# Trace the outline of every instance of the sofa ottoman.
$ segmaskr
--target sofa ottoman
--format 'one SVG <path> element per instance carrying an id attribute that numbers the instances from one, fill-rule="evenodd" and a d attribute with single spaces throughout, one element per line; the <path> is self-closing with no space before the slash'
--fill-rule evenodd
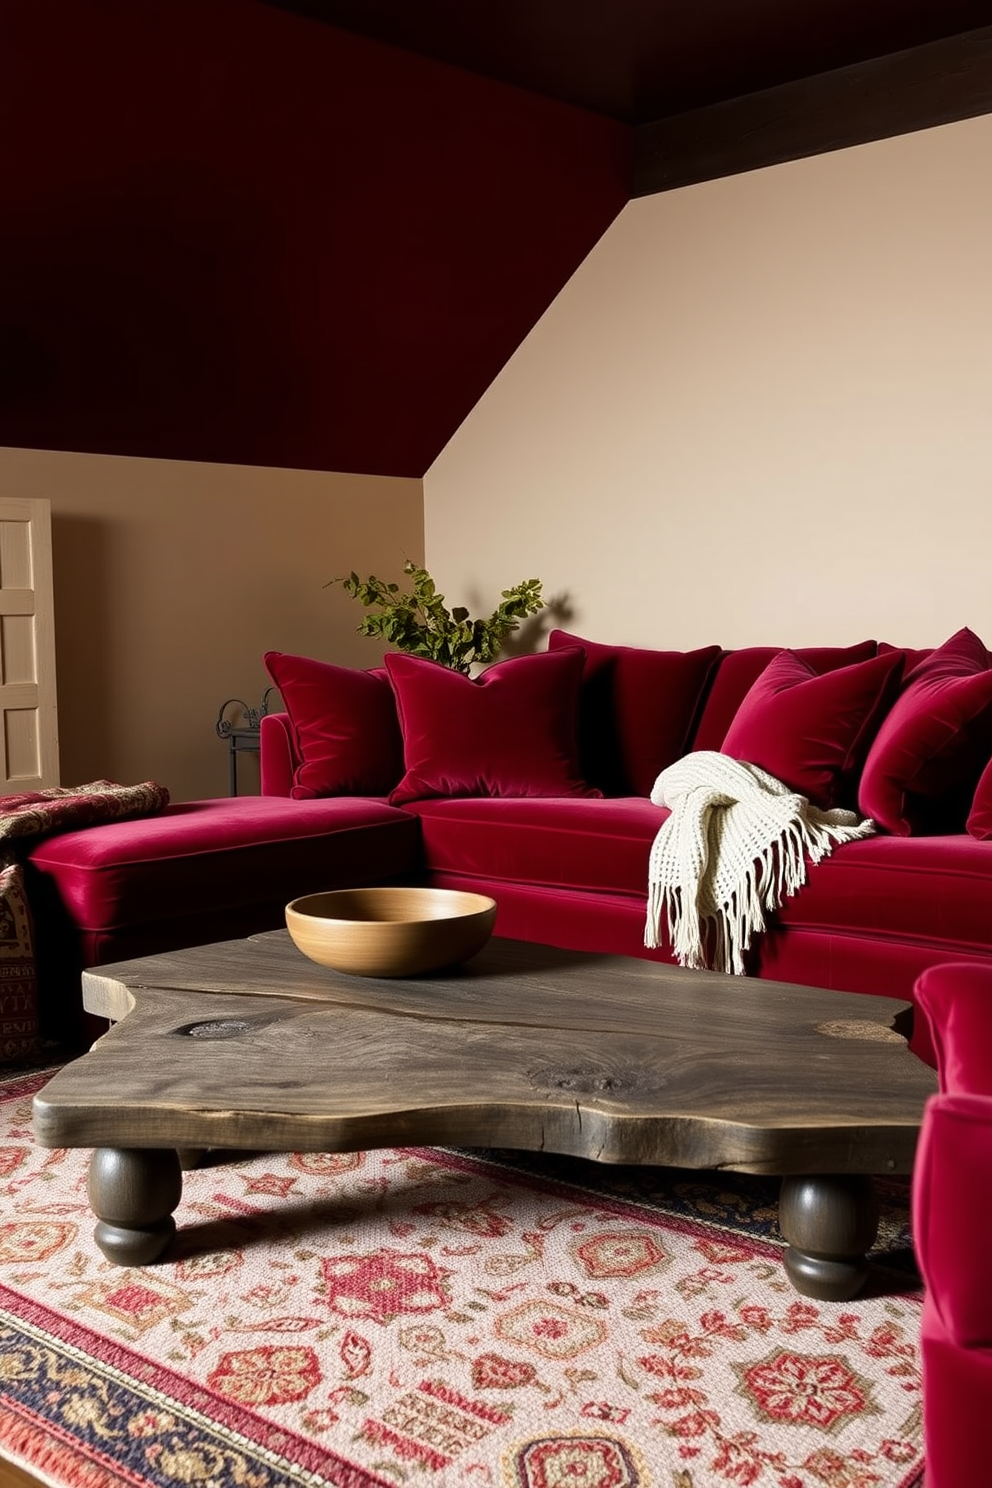
<path id="1" fill-rule="evenodd" d="M 419 862 L 419 826 L 414 817 L 377 799 L 342 798 L 298 801 L 272 797 L 236 797 L 175 803 L 156 815 L 65 832 L 43 840 L 28 854 L 24 864 L 27 893 L 39 932 L 36 949 L 42 1002 L 39 1012 L 42 1034 L 69 1042 L 93 1035 L 79 1008 L 79 972 L 85 967 L 278 928 L 288 900 L 306 892 L 403 877 Z"/>

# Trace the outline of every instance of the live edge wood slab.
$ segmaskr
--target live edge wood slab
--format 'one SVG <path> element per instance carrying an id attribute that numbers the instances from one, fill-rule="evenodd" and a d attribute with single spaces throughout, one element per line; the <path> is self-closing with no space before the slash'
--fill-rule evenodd
<path id="1" fill-rule="evenodd" d="M 89 1193 L 103 1255 L 123 1265 L 147 1265 L 163 1255 L 174 1233 L 183 1172 L 204 1149 L 334 1151 L 426 1144 L 544 1150 L 602 1161 L 781 1175 L 780 1216 L 788 1272 L 797 1290 L 822 1300 L 846 1300 L 862 1288 L 879 1219 L 871 1174 L 910 1173 L 924 1102 L 936 1089 L 936 1075 L 909 1052 L 901 1030 L 911 1011 L 901 1002 L 494 939 L 470 963 L 444 974 L 399 981 L 351 977 L 318 967 L 278 932 L 104 966 L 83 974 L 84 1007 L 115 1023 L 88 1053 L 59 1071 L 34 1099 L 34 1136 L 45 1147 L 92 1147 Z"/>

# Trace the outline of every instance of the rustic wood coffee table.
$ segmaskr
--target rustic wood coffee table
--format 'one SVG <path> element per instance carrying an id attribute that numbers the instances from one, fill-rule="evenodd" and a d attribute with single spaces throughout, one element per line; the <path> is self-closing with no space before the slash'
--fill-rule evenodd
<path id="1" fill-rule="evenodd" d="M 348 977 L 317 967 L 280 931 L 107 966 L 83 974 L 86 1010 L 116 1022 L 89 1052 L 57 1073 L 33 1101 L 35 1138 L 45 1147 L 93 1147 L 88 1194 L 98 1220 L 94 1237 L 106 1257 L 125 1266 L 158 1260 L 174 1234 L 183 1176 L 196 1150 L 343 1151 L 418 1143 L 542 1150 L 604 1161 L 781 1175 L 780 1217 L 788 1273 L 799 1292 L 824 1300 L 846 1300 L 862 1287 L 879 1218 L 871 1174 L 910 1173 L 924 1101 L 936 1088 L 936 1075 L 912 1055 L 894 1025 L 909 1018 L 907 1005 L 892 1001 L 495 939 L 467 965 L 443 975 L 398 981 Z"/>

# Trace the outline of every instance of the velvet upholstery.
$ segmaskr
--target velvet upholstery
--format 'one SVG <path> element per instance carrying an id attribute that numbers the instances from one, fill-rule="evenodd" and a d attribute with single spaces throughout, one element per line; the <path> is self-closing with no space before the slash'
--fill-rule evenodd
<path id="1" fill-rule="evenodd" d="M 497 901 L 496 935 L 604 955 L 628 955 L 659 962 L 672 960 L 667 948 L 647 950 L 644 945 L 644 896 L 612 895 L 593 890 L 560 889 L 436 870 L 423 873 L 423 881 L 437 887 L 467 889 L 490 896 Z"/>
<path id="2" fill-rule="evenodd" d="M 261 795 L 291 797 L 299 758 L 297 751 L 296 736 L 286 711 L 268 713 L 260 718 L 259 729 L 259 771 Z"/>
<path id="3" fill-rule="evenodd" d="M 269 674 L 280 692 L 294 732 L 298 762 L 290 794 L 295 800 L 334 795 L 386 795 L 398 782 L 403 772 L 402 744 L 394 697 L 384 669 L 366 671 L 338 666 L 310 658 L 271 651 L 263 657 Z"/>
<path id="4" fill-rule="evenodd" d="M 722 743 L 721 752 L 756 765 L 822 809 L 855 805 L 860 771 L 874 735 L 894 696 L 902 668 L 902 656 L 897 652 L 820 673 L 793 651 L 785 650 L 771 660 L 746 694 Z"/>
<path id="5" fill-rule="evenodd" d="M 381 802 L 356 797 L 294 802 L 279 797 L 241 797 L 172 804 L 159 815 L 138 821 L 111 823 L 61 834 L 40 842 L 26 858 L 32 876 L 50 879 L 77 926 L 87 930 L 110 930 L 162 919 L 197 915 L 208 903 L 216 913 L 251 904 L 280 903 L 312 889 L 364 882 L 408 872 L 417 861 L 419 832 L 415 820 Z"/>
<path id="6" fill-rule="evenodd" d="M 902 692 L 881 725 L 864 765 L 859 790 L 859 808 L 886 831 L 901 835 L 963 830 L 977 783 L 992 753 L 992 658 L 979 638 L 965 627 L 914 667 L 907 677 Z"/>
<path id="7" fill-rule="evenodd" d="M 966 828 L 969 834 L 978 840 L 985 841 L 992 839 L 992 759 L 990 759 L 978 781 L 966 822 Z"/>
<path id="8" fill-rule="evenodd" d="M 433 800 L 410 804 L 406 809 L 421 819 L 423 864 L 429 871 L 455 872 L 509 882 L 636 895 L 646 901 L 648 857 L 654 837 L 669 813 L 641 797 L 597 800 Z M 830 933 L 895 938 L 908 934 L 938 960 L 942 951 L 979 951 L 989 939 L 988 907 L 992 899 L 992 853 L 965 834 L 921 839 L 910 855 L 900 839 L 880 835 L 850 842 L 819 864 L 800 893 L 784 901 L 776 917 L 777 923 Z M 935 885 L 953 885 L 953 892 L 935 893 Z"/>
<path id="9" fill-rule="evenodd" d="M 556 889 L 635 895 L 645 902 L 649 852 L 652 842 L 668 812 L 642 797 L 589 799 L 490 799 L 432 800 L 410 803 L 407 809 L 421 820 L 423 862 L 430 872 L 455 872 L 508 883 L 537 884 Z"/>
<path id="10" fill-rule="evenodd" d="M 776 916 L 778 923 L 909 941 L 929 948 L 938 961 L 941 949 L 982 952 L 990 943 L 989 906 L 992 901 L 992 857 L 982 845 L 963 833 L 918 839 L 910 852 L 904 840 L 881 834 L 845 844 L 811 871 L 801 893 L 784 901 Z"/>
<path id="11" fill-rule="evenodd" d="M 936 1054 L 941 1093 L 949 1095 L 992 1097 L 992 970 L 983 962 L 972 962 L 951 966 L 940 963 L 920 976 L 915 991 L 922 1016 L 928 1025 Z M 989 1288 L 988 1335 L 992 1345 L 992 1292 Z"/>
<path id="12" fill-rule="evenodd" d="M 941 1092 L 927 1103 L 913 1177 L 913 1232 L 917 1258 L 926 1287 L 922 1332 L 927 1488 L 974 1488 L 990 1479 L 988 1417 L 992 1399 L 992 1287 L 989 1282 L 989 1239 L 992 1227 L 992 971 L 986 963 L 932 966 L 917 982 L 916 1005 L 928 1023 L 937 1058 Z"/>
<path id="13" fill-rule="evenodd" d="M 579 645 L 585 658 L 579 708 L 579 751 L 583 776 L 608 796 L 649 795 L 659 772 L 686 753 L 707 682 L 722 653 L 717 645 L 685 652 L 657 650 L 592 642 L 556 628 L 548 637 L 549 651 Z"/>
<path id="14" fill-rule="evenodd" d="M 922 661 L 931 655 L 934 648 L 908 648 L 898 647 L 886 641 L 879 641 L 877 649 L 880 655 L 889 653 L 893 651 L 901 651 L 904 659 L 904 677 Z"/>
<path id="15" fill-rule="evenodd" d="M 577 737 L 578 699 L 585 656 L 577 646 L 550 652 L 516 657 L 487 668 L 478 678 L 469 678 L 435 662 L 403 654 L 387 654 L 385 664 L 396 697 L 406 773 L 388 797 L 393 805 L 430 797 L 489 796 L 597 796 L 601 793 L 581 778 Z"/>
<path id="16" fill-rule="evenodd" d="M 723 741 L 746 694 L 771 660 L 784 648 L 780 646 L 759 646 L 724 652 L 713 675 L 692 743 L 693 750 L 720 750 Z M 876 642 L 870 640 L 845 647 L 791 648 L 818 673 L 868 660 L 876 654 Z"/>

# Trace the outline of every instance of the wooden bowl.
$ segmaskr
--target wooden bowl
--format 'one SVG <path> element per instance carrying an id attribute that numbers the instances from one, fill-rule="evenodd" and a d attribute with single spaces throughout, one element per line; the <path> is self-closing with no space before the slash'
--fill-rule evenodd
<path id="1" fill-rule="evenodd" d="M 296 899 L 285 907 L 287 929 L 298 948 L 316 963 L 353 975 L 375 977 L 409 977 L 436 971 L 464 962 L 479 951 L 491 936 L 496 914 L 496 901 L 480 894 L 436 888 L 399 886 L 358 888 L 315 893 Z"/>

